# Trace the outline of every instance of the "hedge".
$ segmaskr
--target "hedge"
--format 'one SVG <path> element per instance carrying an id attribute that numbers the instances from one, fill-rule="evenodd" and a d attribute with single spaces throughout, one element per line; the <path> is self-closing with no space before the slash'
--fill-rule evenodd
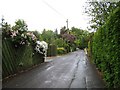
<path id="1" fill-rule="evenodd" d="M 103 74 L 103 77 L 106 82 L 106 86 L 109 87 L 120 87 L 120 54 L 119 56 L 120 52 L 120 43 L 119 45 L 120 41 L 120 7 L 118 7 L 118 9 L 117 7 L 113 13 L 111 13 L 111 14 L 106 22 L 103 26 L 99 28 L 99 30 L 95 32 L 91 42 L 90 41 L 88 46 L 89 48 L 88 50 L 92 52 L 92 59 L 93 61 L 99 69 Z"/>

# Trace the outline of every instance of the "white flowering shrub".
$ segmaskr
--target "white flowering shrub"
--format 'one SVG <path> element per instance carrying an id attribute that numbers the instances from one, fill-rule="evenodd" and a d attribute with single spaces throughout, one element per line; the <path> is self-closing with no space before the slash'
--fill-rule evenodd
<path id="1" fill-rule="evenodd" d="M 48 47 L 48 44 L 44 41 L 36 41 L 36 45 L 35 48 L 36 52 L 37 52 L 46 56 Z"/>
<path id="2" fill-rule="evenodd" d="M 34 36 L 33 32 L 27 32 L 26 35 L 33 41 L 35 41 L 37 39 L 35 35 Z"/>
<path id="3" fill-rule="evenodd" d="M 23 46 L 24 45 L 28 45 L 28 47 L 31 43 L 31 45 L 35 43 L 33 42 L 36 42 L 37 38 L 33 33 L 32 31 L 28 31 L 27 25 L 24 20 L 17 20 L 15 23 L 15 25 L 11 27 L 11 25 L 6 22 L 3 21 L 2 24 L 2 37 L 3 41 L 5 39 L 10 39 L 8 40 L 12 41 L 13 45 L 17 48 Z"/>

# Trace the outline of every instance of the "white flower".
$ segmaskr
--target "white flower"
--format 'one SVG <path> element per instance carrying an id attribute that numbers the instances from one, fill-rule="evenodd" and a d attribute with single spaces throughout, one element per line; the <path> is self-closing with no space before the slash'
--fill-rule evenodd
<path id="1" fill-rule="evenodd" d="M 14 38 L 12 37 L 16 36 L 16 32 L 10 32 L 12 33 L 11 37 Z"/>
<path id="2" fill-rule="evenodd" d="M 37 44 L 35 48 L 35 49 L 38 53 L 43 54 L 46 56 L 48 47 L 48 45 L 45 41 L 41 41 L 40 43 L 40 41 L 36 41 L 36 45 Z"/>
<path id="3" fill-rule="evenodd" d="M 36 38 L 36 37 L 32 32 L 29 32 L 25 34 L 33 39 L 31 40 L 35 40 Z"/>
<path id="4" fill-rule="evenodd" d="M 48 45 L 45 41 L 41 41 L 42 44 L 46 50 L 48 49 Z"/>
<path id="5" fill-rule="evenodd" d="M 21 37 L 24 37 L 26 35 L 22 34 L 21 33 Z"/>

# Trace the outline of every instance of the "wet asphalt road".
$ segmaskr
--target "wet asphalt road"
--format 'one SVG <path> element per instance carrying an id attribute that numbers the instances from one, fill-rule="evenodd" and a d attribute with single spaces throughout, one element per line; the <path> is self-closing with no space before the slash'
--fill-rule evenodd
<path id="1" fill-rule="evenodd" d="M 44 63 L 37 67 L 27 72 L 25 72 L 15 77 L 10 80 L 6 81 L 8 82 L 3 83 L 3 88 L 104 88 L 104 86 L 103 82 L 98 75 L 96 69 L 91 64 L 88 60 L 84 51 L 82 50 L 78 50 L 80 51 L 76 51 L 63 56 L 52 58 L 54 59 L 50 61 L 48 60 L 49 62 Z"/>

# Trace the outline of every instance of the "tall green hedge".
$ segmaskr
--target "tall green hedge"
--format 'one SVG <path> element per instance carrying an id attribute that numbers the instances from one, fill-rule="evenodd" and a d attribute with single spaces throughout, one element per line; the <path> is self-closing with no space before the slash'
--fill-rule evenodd
<path id="1" fill-rule="evenodd" d="M 103 71 L 104 80 L 106 81 L 107 85 L 107 87 L 120 87 L 120 7 L 118 7 L 118 9 L 117 7 L 113 13 L 112 12 L 105 24 L 106 25 L 101 26 L 97 32 L 95 32 L 95 33 L 92 40 L 94 40 L 91 43 L 92 47 L 91 48 L 92 54 L 92 58 L 94 62 L 97 66 L 102 73 Z"/>
<path id="2" fill-rule="evenodd" d="M 19 71 L 24 70 L 36 64 L 40 64 L 40 63 L 44 62 L 44 56 L 39 54 L 35 52 L 33 46 L 29 45 L 28 47 L 28 45 L 24 45 L 20 47 L 14 47 L 14 45 L 11 41 L 10 39 L 6 39 L 2 40 L 2 77 L 4 78 L 8 76 L 12 75 L 19 72 Z"/>

